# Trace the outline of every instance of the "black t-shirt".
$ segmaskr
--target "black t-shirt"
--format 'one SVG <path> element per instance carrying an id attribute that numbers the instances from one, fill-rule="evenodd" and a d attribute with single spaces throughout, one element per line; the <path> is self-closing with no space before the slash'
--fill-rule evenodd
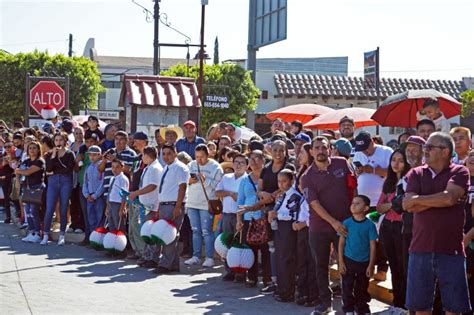
<path id="1" fill-rule="evenodd" d="M 280 169 L 276 172 L 273 172 L 272 168 L 273 164 L 273 161 L 267 164 L 266 164 L 262 171 L 259 178 L 263 180 L 263 189 L 262 191 L 270 193 L 272 193 L 278 190 L 278 174 L 281 170 L 285 169 L 289 169 L 293 171 L 295 171 L 295 167 L 291 163 L 287 163 Z M 274 204 L 268 205 L 272 207 L 273 207 Z"/>
<path id="2" fill-rule="evenodd" d="M 32 160 L 28 158 L 20 164 L 26 169 L 27 169 L 33 166 L 37 166 L 41 169 L 25 177 L 24 185 L 31 186 L 40 185 L 44 183 L 45 164 L 45 160 L 42 158 Z"/>
<path id="3" fill-rule="evenodd" d="M 92 134 L 96 134 L 98 138 L 98 141 L 102 140 L 105 137 L 103 133 L 100 129 L 97 129 L 93 131 L 89 129 L 85 131 L 84 136 L 85 139 L 89 138 Z"/>

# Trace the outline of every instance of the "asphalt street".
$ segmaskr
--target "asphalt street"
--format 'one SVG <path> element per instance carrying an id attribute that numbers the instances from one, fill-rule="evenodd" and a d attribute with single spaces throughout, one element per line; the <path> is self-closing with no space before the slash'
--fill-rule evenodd
<path id="1" fill-rule="evenodd" d="M 257 288 L 245 288 L 242 284 L 223 282 L 221 278 L 223 271 L 222 264 L 210 269 L 195 266 L 191 267 L 181 264 L 181 273 L 157 276 L 150 271 L 137 266 L 134 262 L 106 257 L 103 252 L 72 244 L 60 247 L 53 243 L 45 247 L 22 242 L 18 227 L 0 223 L 0 310 L 2 314 L 132 314 L 136 313 L 171 314 L 309 314 L 312 310 L 292 303 L 278 303 L 272 297 L 260 294 Z M 373 313 L 386 313 L 387 306 L 377 301 L 371 301 L 371 309 Z M 336 314 L 340 313 L 340 300 L 334 302 Z"/>

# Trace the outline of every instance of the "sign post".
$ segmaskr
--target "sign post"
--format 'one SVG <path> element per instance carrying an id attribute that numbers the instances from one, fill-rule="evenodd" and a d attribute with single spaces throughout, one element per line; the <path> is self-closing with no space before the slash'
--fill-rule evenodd
<path id="1" fill-rule="evenodd" d="M 260 0 L 249 0 L 249 20 L 247 54 L 247 70 L 251 70 L 251 77 L 254 83 L 256 83 L 257 56 L 257 52 L 259 48 L 287 39 L 287 0 L 276 0 L 272 1 Z M 246 115 L 247 119 L 247 127 L 254 129 L 255 121 L 255 112 L 249 110 Z"/>
<path id="2" fill-rule="evenodd" d="M 30 118 L 38 118 L 41 114 L 42 109 L 46 106 L 51 106 L 55 108 L 59 114 L 61 110 L 69 108 L 69 77 L 32 77 L 28 73 L 26 77 L 25 104 L 24 112 L 25 116 L 25 124 L 27 127 L 31 126 L 29 122 Z M 31 115 L 30 105 L 31 107 L 38 115 Z M 64 90 L 57 82 L 63 83 L 65 87 Z M 38 82 L 32 87 L 31 89 L 32 82 Z"/>

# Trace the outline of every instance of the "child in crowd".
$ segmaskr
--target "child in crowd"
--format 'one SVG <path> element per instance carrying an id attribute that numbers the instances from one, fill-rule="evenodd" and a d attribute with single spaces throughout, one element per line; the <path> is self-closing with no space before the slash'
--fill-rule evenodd
<path id="1" fill-rule="evenodd" d="M 89 225 L 91 231 L 93 231 L 103 223 L 102 219 L 104 214 L 105 202 L 103 194 L 104 192 L 103 182 L 104 176 L 99 170 L 99 166 L 101 161 L 101 147 L 94 145 L 89 147 L 87 152 L 90 160 L 90 163 L 85 172 L 84 177 L 84 182 L 82 188 L 82 192 L 87 201 L 87 217 Z"/>
<path id="2" fill-rule="evenodd" d="M 268 219 L 271 224 L 276 217 L 278 228 L 275 232 L 274 238 L 277 263 L 277 290 L 278 294 L 275 294 L 275 300 L 282 302 L 289 302 L 294 300 L 295 279 L 296 267 L 297 232 L 293 228 L 293 224 L 297 219 L 301 204 L 304 200 L 302 196 L 294 187 L 294 172 L 288 169 L 284 169 L 278 173 L 278 187 L 282 192 L 277 199 L 274 210 L 269 212 Z"/>
<path id="3" fill-rule="evenodd" d="M 438 100 L 433 98 L 428 98 L 423 104 L 423 109 L 417 112 L 417 120 L 420 121 L 424 119 L 430 119 L 435 123 L 436 131 L 440 131 L 449 134 L 451 127 L 449 122 L 441 111 L 439 105 Z"/>
<path id="4" fill-rule="evenodd" d="M 352 214 L 351 218 L 346 219 L 343 223 L 347 230 L 347 235 L 340 235 L 338 248 L 339 264 L 339 271 L 342 276 L 342 297 L 343 305 L 342 309 L 345 314 L 370 314 L 370 309 L 368 304 L 371 298 L 368 292 L 369 279 L 373 276 L 374 271 L 377 233 L 375 224 L 365 217 L 365 213 L 369 210 L 370 204 L 370 200 L 367 196 L 361 195 L 357 195 L 353 199 L 350 209 Z"/>
<path id="5" fill-rule="evenodd" d="M 295 299 L 296 304 L 308 307 L 313 307 L 319 303 L 318 297 L 319 293 L 316 278 L 316 274 L 315 261 L 309 243 L 309 223 L 310 209 L 308 204 L 305 199 L 301 204 L 300 211 L 295 222 L 292 223 L 293 230 L 297 232 L 297 282 L 296 286 L 297 290 L 297 296 Z"/>
<path id="6" fill-rule="evenodd" d="M 103 141 L 103 140 L 105 137 L 103 133 L 99 128 L 99 120 L 96 116 L 90 115 L 87 122 L 88 128 L 85 132 L 84 136 L 85 138 L 93 134 L 96 134 L 98 138 L 99 142 L 99 146 Z"/>
<path id="7" fill-rule="evenodd" d="M 108 221 L 109 226 L 109 230 L 116 230 L 120 228 L 121 231 L 125 233 L 125 224 L 124 217 L 126 209 L 125 206 L 125 202 L 120 195 L 121 190 L 129 191 L 129 179 L 123 174 L 124 163 L 118 159 L 114 159 L 112 162 L 112 172 L 114 176 L 111 180 L 111 183 L 109 187 L 109 192 L 107 200 L 106 214 Z"/>

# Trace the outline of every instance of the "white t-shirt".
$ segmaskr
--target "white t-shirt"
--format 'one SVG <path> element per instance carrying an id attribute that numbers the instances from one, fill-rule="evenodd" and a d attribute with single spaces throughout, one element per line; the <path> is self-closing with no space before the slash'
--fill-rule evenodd
<path id="1" fill-rule="evenodd" d="M 187 184 L 189 180 L 189 170 L 187 166 L 183 163 L 176 159 L 172 164 L 168 165 L 165 164 L 160 180 L 160 185 L 163 177 L 164 177 L 161 189 L 161 193 L 159 193 L 159 198 L 160 202 L 176 202 L 178 197 L 179 189 L 180 184 Z M 160 191 L 160 188 L 157 189 Z"/>
<path id="2" fill-rule="evenodd" d="M 157 159 L 149 165 L 144 169 L 141 178 L 139 188 L 141 189 L 149 185 L 156 185 L 156 188 L 152 191 L 146 194 L 138 196 L 140 201 L 148 211 L 157 211 L 159 202 L 159 188 L 161 176 L 163 169 L 161 165 Z"/>
<path id="3" fill-rule="evenodd" d="M 358 194 L 364 195 L 368 197 L 371 202 L 370 206 L 372 207 L 376 206 L 380 196 L 385 178 L 375 174 L 364 173 L 358 176 L 358 183 L 357 190 Z M 369 165 L 374 168 L 379 167 L 386 169 L 390 166 L 390 157 L 393 151 L 390 147 L 385 146 L 375 145 L 375 152 L 370 156 L 365 155 L 363 152 L 356 152 L 353 159 L 353 163 L 357 161 L 363 165 L 361 166 Z"/>
<path id="4" fill-rule="evenodd" d="M 239 187 L 241 182 L 243 178 L 247 177 L 249 175 L 244 174 L 237 178 L 235 177 L 235 173 L 230 174 L 225 174 L 222 179 L 216 187 L 216 191 L 225 191 L 238 193 Z M 231 196 L 227 196 L 223 198 L 223 213 L 236 213 L 238 209 L 237 203 Z"/>
<path id="5" fill-rule="evenodd" d="M 123 172 L 118 175 L 114 177 L 111 180 L 111 184 L 113 180 L 113 184 L 110 188 L 110 191 L 108 195 L 108 200 L 111 202 L 121 203 L 122 202 L 122 198 L 120 195 L 121 188 L 122 189 L 126 191 L 129 191 L 129 179 L 125 176 Z"/>

